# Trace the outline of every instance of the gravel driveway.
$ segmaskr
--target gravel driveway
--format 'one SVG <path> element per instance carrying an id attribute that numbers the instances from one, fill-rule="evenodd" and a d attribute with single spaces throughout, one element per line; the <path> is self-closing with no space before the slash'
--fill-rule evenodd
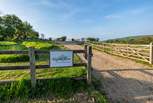
<path id="1" fill-rule="evenodd" d="M 104 87 L 103 88 L 107 96 L 111 103 L 153 103 L 153 70 L 149 67 L 139 63 L 137 63 L 133 61 L 128 59 L 124 59 L 119 57 L 110 55 L 105 53 L 94 50 L 93 53 L 93 62 L 92 62 L 94 70 L 94 76 L 95 76 L 100 79 Z M 78 45 L 66 45 L 64 46 L 70 49 L 82 49 L 82 47 Z"/>

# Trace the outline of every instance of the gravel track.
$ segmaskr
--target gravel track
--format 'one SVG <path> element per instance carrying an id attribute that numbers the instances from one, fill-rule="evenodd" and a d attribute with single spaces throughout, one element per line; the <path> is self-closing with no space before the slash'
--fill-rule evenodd
<path id="1" fill-rule="evenodd" d="M 93 61 L 92 63 L 94 71 L 93 72 L 94 76 L 100 79 L 103 86 L 102 88 L 105 92 L 108 98 L 111 103 L 153 103 L 153 70 L 149 67 L 147 66 L 128 59 L 126 59 L 119 57 L 110 55 L 99 51 L 93 50 Z M 82 47 L 78 45 L 66 45 L 64 46 L 70 49 L 82 49 Z"/>

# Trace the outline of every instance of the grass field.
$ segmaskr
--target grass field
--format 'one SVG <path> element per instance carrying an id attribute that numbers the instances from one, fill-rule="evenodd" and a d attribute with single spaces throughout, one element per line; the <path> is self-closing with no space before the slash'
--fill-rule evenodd
<path id="1" fill-rule="evenodd" d="M 18 70 L 0 71 L 0 81 L 13 80 L 15 80 L 15 82 L 9 83 L 0 83 L 0 102 L 7 103 L 7 102 L 16 103 L 16 102 L 23 103 L 45 103 L 49 102 L 54 103 L 101 103 L 107 103 L 105 96 L 95 88 L 97 86 L 95 85 L 87 85 L 86 80 L 80 80 L 72 79 L 70 78 L 86 77 L 86 71 L 85 67 L 67 67 L 63 68 L 51 68 L 43 69 L 36 70 L 37 86 L 34 88 L 31 87 L 29 70 Z M 7 47 L 4 49 L 4 47 L 0 47 L 0 50 L 26 50 L 27 48 L 25 47 L 33 46 L 37 49 L 45 50 L 54 49 L 56 48 L 60 50 L 61 46 L 57 46 L 52 43 L 48 42 L 40 42 L 36 41 L 38 42 L 23 42 L 19 44 L 17 43 L 5 42 L 1 43 L 1 45 L 4 43 Z M 6 60 L 7 61 L 1 60 L 0 62 L 0 66 L 10 66 L 29 65 L 28 61 L 22 61 L 22 60 L 19 62 L 13 59 L 17 57 L 16 55 L 12 55 L 12 57 L 9 55 L 1 56 L 0 59 L 5 58 Z M 49 59 L 47 55 L 42 55 L 38 57 L 36 64 L 48 64 Z M 75 54 L 74 61 L 76 62 L 80 62 L 80 58 L 76 55 Z M 15 46 L 13 49 L 10 45 Z M 21 57 L 18 58 L 22 58 L 22 54 Z M 97 81 L 96 83 L 93 84 L 97 84 Z"/>
<path id="2" fill-rule="evenodd" d="M 0 101 L 5 102 L 11 102 L 9 101 L 18 102 L 16 101 L 21 102 L 27 103 L 25 102 L 33 103 L 38 102 L 45 103 L 48 101 L 57 101 L 53 103 L 55 103 L 59 101 L 62 101 L 59 103 L 81 103 L 79 102 L 83 100 L 78 95 L 80 94 L 84 96 L 85 100 L 86 101 L 90 100 L 95 99 L 96 103 L 107 103 L 107 102 L 104 96 L 100 92 L 95 89 L 94 85 L 92 86 L 87 85 L 86 80 L 74 80 L 70 78 L 83 77 L 87 76 L 86 75 L 86 69 L 83 67 L 70 67 L 68 68 L 55 68 L 41 69 L 36 71 L 36 78 L 39 79 L 48 79 L 46 80 L 39 80 L 38 79 L 37 84 L 35 89 L 31 88 L 30 81 L 30 77 L 29 70 L 22 70 L 4 71 L 0 71 L 0 80 L 17 80 L 17 82 L 5 84 L 0 84 Z"/>
<path id="3" fill-rule="evenodd" d="M 29 48 L 30 46 L 36 48 L 34 49 L 43 50 L 58 49 L 59 47 L 53 43 L 49 42 L 37 41 L 36 42 L 32 41 L 27 41 L 19 43 L 14 42 L 2 41 L 4 42 L 0 42 L 0 50 L 28 50 L 28 46 Z M 10 63 L 13 62 L 19 62 L 28 61 L 29 59 L 28 55 L 17 55 L 13 54 L 11 55 L 7 55 L 3 54 L 5 55 L 0 55 L 0 61 L 1 63 L 10 62 Z M 37 56 L 36 59 L 39 59 Z"/>

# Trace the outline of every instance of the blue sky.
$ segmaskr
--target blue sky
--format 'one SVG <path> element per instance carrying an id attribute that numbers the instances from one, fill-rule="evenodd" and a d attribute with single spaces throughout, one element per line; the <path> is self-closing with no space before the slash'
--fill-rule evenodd
<path id="1" fill-rule="evenodd" d="M 51 37 L 55 38 L 60 36 L 65 35 L 69 38 L 94 37 L 98 37 L 104 39 L 116 38 L 129 36 L 134 35 L 142 35 L 153 34 L 153 0 L 0 0 L 0 15 L 9 14 L 14 14 L 20 17 L 22 20 L 27 21 L 32 25 L 33 25 L 34 29 L 41 33 L 45 33 L 45 37 Z"/>

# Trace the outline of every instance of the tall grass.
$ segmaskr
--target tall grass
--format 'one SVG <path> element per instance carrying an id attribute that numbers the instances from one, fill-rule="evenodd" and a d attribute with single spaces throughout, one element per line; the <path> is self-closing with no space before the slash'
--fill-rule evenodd
<path id="1" fill-rule="evenodd" d="M 36 71 L 37 84 L 35 88 L 31 88 L 30 75 L 28 71 L 1 71 L 0 74 L 0 79 L 3 80 L 6 78 L 10 79 L 14 78 L 16 80 L 20 80 L 15 82 L 9 83 L 0 84 L 0 102 L 4 103 L 5 102 L 9 102 L 13 103 L 17 102 L 21 103 L 23 102 L 25 103 L 30 102 L 34 100 L 35 102 L 39 102 L 39 100 L 44 100 L 44 97 L 46 100 L 50 100 L 51 97 L 52 99 L 53 100 L 57 100 L 57 101 L 62 99 L 62 102 L 60 103 L 70 103 L 70 101 L 74 101 L 71 103 L 80 103 L 75 100 L 69 99 L 75 97 L 76 93 L 81 93 L 86 94 L 91 100 L 91 98 L 95 98 L 96 103 L 107 103 L 106 97 L 100 92 L 95 88 L 97 84 L 98 83 L 92 83 L 95 85 L 87 85 L 86 80 L 82 80 L 70 79 L 73 78 L 78 77 L 82 77 L 86 76 L 86 71 L 84 67 L 72 67 L 68 68 L 64 67 L 66 68 L 57 68 L 41 69 Z M 66 101 L 68 102 L 63 102 Z M 44 103 L 46 102 L 41 102 Z"/>
<path id="2" fill-rule="evenodd" d="M 87 85 L 85 81 L 81 81 L 73 80 L 69 78 L 60 78 L 58 79 L 42 80 L 38 80 L 35 88 L 32 88 L 30 84 L 30 81 L 24 80 L 23 80 L 16 82 L 8 84 L 2 85 L 0 85 L 0 101 L 9 101 L 9 102 L 15 99 L 16 100 L 24 100 L 29 101 L 27 100 L 35 98 L 49 97 L 49 96 L 53 98 L 68 98 L 72 96 L 74 96 L 72 95 L 78 92 L 81 92 L 86 91 Z"/>
<path id="3" fill-rule="evenodd" d="M 77 81 L 69 78 L 84 76 L 86 73 L 84 68 L 78 68 L 80 67 L 73 68 L 73 67 L 71 68 L 61 68 L 47 69 L 37 70 L 37 74 L 36 77 L 40 79 L 41 78 L 46 79 L 44 80 L 38 80 L 37 83 L 36 88 L 32 88 L 30 84 L 31 84 L 29 80 L 28 81 L 29 77 L 28 72 L 24 72 L 20 71 L 22 73 L 20 75 L 19 72 L 18 70 L 17 72 L 19 73 L 14 72 L 0 72 L 0 78 L 3 78 L 4 75 L 6 79 L 7 78 L 9 77 L 11 78 L 9 79 L 14 78 L 13 75 L 16 77 L 17 74 L 19 74 L 20 76 L 23 75 L 24 79 L 17 82 L 10 83 L 2 85 L 0 85 L 0 101 L 5 101 L 15 99 L 27 99 L 38 98 L 42 96 L 47 96 L 51 93 L 53 97 L 60 98 L 67 98 L 71 96 L 73 94 L 77 92 L 85 90 L 86 86 L 86 82 L 84 81 Z M 21 77 L 16 78 L 17 79 Z M 25 76 L 26 73 L 26 78 Z"/>

